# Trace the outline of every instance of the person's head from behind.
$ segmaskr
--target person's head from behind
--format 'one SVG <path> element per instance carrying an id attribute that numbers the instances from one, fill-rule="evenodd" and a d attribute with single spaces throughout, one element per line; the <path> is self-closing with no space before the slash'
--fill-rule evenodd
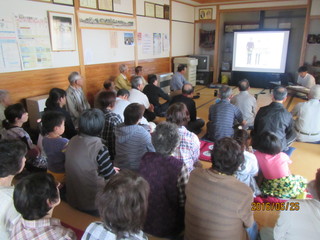
<path id="1" fill-rule="evenodd" d="M 21 214 L 24 219 L 29 220 L 37 220 L 42 218 L 50 214 L 49 211 L 60 203 L 60 197 L 58 187 L 53 176 L 47 173 L 42 172 L 40 173 L 34 173 L 23 178 L 19 181 L 15 187 L 13 197 L 15 209 Z"/>
<path id="2" fill-rule="evenodd" d="M 187 68 L 187 65 L 185 64 L 179 64 L 177 68 L 177 71 L 182 74 L 184 74 Z"/>
<path id="3" fill-rule="evenodd" d="M 185 104 L 180 102 L 179 102 L 172 104 L 168 109 L 166 113 L 166 120 L 169 122 L 174 123 L 180 127 L 181 126 L 186 126 L 188 123 L 190 119 L 190 115 L 188 110 Z"/>
<path id="4" fill-rule="evenodd" d="M 60 136 L 64 133 L 65 127 L 65 117 L 61 112 L 53 111 L 45 111 L 41 119 L 42 127 L 42 134 L 45 135 L 52 133 L 58 136 Z"/>
<path id="5" fill-rule="evenodd" d="M 219 95 L 221 100 L 228 99 L 230 99 L 232 95 L 232 90 L 229 86 L 225 85 L 222 85 L 219 90 Z"/>
<path id="6" fill-rule="evenodd" d="M 105 80 L 103 84 L 104 89 L 107 91 L 114 91 L 115 86 L 114 88 L 114 82 L 110 80 Z"/>
<path id="7" fill-rule="evenodd" d="M 135 74 L 141 76 L 142 76 L 143 72 L 143 67 L 142 66 L 139 66 L 135 67 Z"/>
<path id="8" fill-rule="evenodd" d="M 125 108 L 124 113 L 124 121 L 125 125 L 133 125 L 138 124 L 141 119 L 142 119 L 145 109 L 145 107 L 141 104 L 135 103 L 131 103 Z"/>
<path id="9" fill-rule="evenodd" d="M 98 96 L 97 100 L 102 110 L 107 109 L 113 109 L 113 108 L 115 104 L 116 98 L 116 94 L 113 92 L 101 92 Z"/>
<path id="10" fill-rule="evenodd" d="M 143 85 L 143 81 L 141 77 L 142 76 L 133 76 L 131 79 L 131 86 L 134 90 L 135 89 L 142 91 L 143 87 L 144 87 Z"/>
<path id="11" fill-rule="evenodd" d="M 282 102 L 286 100 L 287 94 L 287 89 L 285 87 L 281 86 L 276 86 L 273 90 L 273 97 L 274 101 L 278 101 Z"/>
<path id="12" fill-rule="evenodd" d="M 72 72 L 68 77 L 69 82 L 71 86 L 78 87 L 82 87 L 83 85 L 83 78 L 80 74 L 79 72 Z"/>
<path id="13" fill-rule="evenodd" d="M 169 122 L 162 122 L 157 125 L 157 126 L 155 130 L 152 134 L 152 143 L 155 148 L 156 152 L 157 152 L 165 156 L 170 156 L 179 144 L 180 140 L 180 137 L 177 125 Z"/>
<path id="14" fill-rule="evenodd" d="M 15 125 L 19 125 L 19 126 L 28 121 L 28 114 L 25 109 L 21 103 L 18 103 L 10 105 L 5 109 L 4 114 L 6 118 L 7 119 L 3 120 L 3 128 L 4 126 L 7 130 L 10 126 Z"/>
<path id="15" fill-rule="evenodd" d="M 247 149 L 249 146 L 249 144 L 250 136 L 246 130 L 242 129 L 236 129 L 233 136 L 233 139 L 237 141 L 237 142 L 241 147 L 241 148 L 243 151 Z"/>
<path id="16" fill-rule="evenodd" d="M 280 140 L 274 133 L 265 131 L 267 132 L 263 132 L 256 141 L 257 141 L 256 148 L 259 151 L 266 154 L 275 155 L 281 152 L 282 145 Z"/>
<path id="17" fill-rule="evenodd" d="M 101 133 L 103 129 L 105 121 L 104 115 L 102 111 L 98 109 L 87 109 L 80 115 L 79 122 L 79 133 L 91 136 L 100 136 Z"/>
<path id="18" fill-rule="evenodd" d="M 6 106 L 10 105 L 11 101 L 9 93 L 7 90 L 0 89 L 0 104 L 4 106 L 4 107 L 8 107 Z"/>
<path id="19" fill-rule="evenodd" d="M 250 87 L 249 81 L 246 79 L 242 79 L 244 80 L 239 81 L 238 86 L 239 84 L 239 91 L 247 91 Z"/>
<path id="20" fill-rule="evenodd" d="M 158 82 L 157 77 L 155 74 L 149 74 L 148 77 L 148 84 L 153 85 L 157 85 Z"/>
<path id="21" fill-rule="evenodd" d="M 126 89 L 120 89 L 119 91 L 118 89 L 117 96 L 118 97 L 122 99 L 127 100 L 129 98 L 130 94 L 128 90 Z"/>
<path id="22" fill-rule="evenodd" d="M 149 184 L 145 179 L 137 174 L 129 170 L 122 170 L 117 174 L 113 175 L 107 182 L 102 192 L 97 195 L 96 203 L 98 207 L 100 215 L 105 225 L 114 232 L 118 236 L 124 233 L 138 233 L 142 228 L 146 217 L 148 204 Z"/>
<path id="23" fill-rule="evenodd" d="M 120 63 L 119 68 L 120 73 L 125 74 L 127 73 L 128 69 L 127 65 L 123 64 L 121 64 Z"/>
<path id="24" fill-rule="evenodd" d="M 315 99 L 319 100 L 320 98 L 320 85 L 314 85 L 313 88 L 312 86 L 308 95 L 309 99 Z"/>
<path id="25" fill-rule="evenodd" d="M 25 156 L 27 152 L 27 149 L 26 144 L 19 140 L 0 140 L 0 179 L 3 178 L 10 176 L 13 176 L 19 173 L 23 170 L 25 163 L 26 159 Z"/>
<path id="26" fill-rule="evenodd" d="M 46 101 L 46 107 L 51 108 L 63 107 L 66 103 L 66 94 L 65 90 L 58 88 L 52 88 L 49 93 L 49 96 L 47 100 Z"/>
<path id="27" fill-rule="evenodd" d="M 300 66 L 298 69 L 298 73 L 300 76 L 300 77 L 304 78 L 306 75 L 308 71 L 308 68 L 305 66 Z"/>
<path id="28" fill-rule="evenodd" d="M 211 155 L 212 167 L 215 170 L 221 173 L 228 175 L 232 175 L 244 161 L 244 157 L 243 152 L 240 146 L 234 139 L 227 137 L 225 137 L 215 142 L 214 148 Z"/>
<path id="29" fill-rule="evenodd" d="M 194 93 L 194 88 L 191 84 L 187 83 L 188 84 L 184 84 L 182 88 L 182 94 L 190 98 L 192 98 Z"/>

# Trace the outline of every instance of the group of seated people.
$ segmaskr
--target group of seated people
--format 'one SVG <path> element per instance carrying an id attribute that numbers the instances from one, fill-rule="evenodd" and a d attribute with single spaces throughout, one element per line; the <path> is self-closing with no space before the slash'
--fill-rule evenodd
<path id="1" fill-rule="evenodd" d="M 257 239 L 258 228 L 253 218 L 252 203 L 255 196 L 270 196 L 285 199 L 304 198 L 308 180 L 290 172 L 289 165 L 292 161 L 286 151 L 299 133 L 291 115 L 282 105 L 287 95 L 286 88 L 279 86 L 274 89 L 272 103 L 256 112 L 256 103 L 248 92 L 249 84 L 246 79 L 239 83 L 240 95 L 233 100 L 231 87 L 225 86 L 220 87 L 219 100 L 210 107 L 207 138 L 215 143 L 211 157 L 212 165 L 211 169 L 202 169 L 199 159 L 200 141 L 192 127 L 190 106 L 184 101 L 192 100 L 193 88 L 189 83 L 183 83 L 180 96 L 162 97 L 170 102 L 162 108 L 149 102 L 148 93 L 154 96 L 158 89 L 155 75 L 148 75 L 148 85 L 144 88 L 143 80 L 138 74 L 128 81 L 126 77 L 127 66 L 120 65 L 121 74 L 115 82 L 116 92 L 110 83 L 95 98 L 95 108 L 91 108 L 82 90 L 83 78 L 75 71 L 68 76 L 70 85 L 66 91 L 56 88 L 50 90 L 45 111 L 41 119 L 41 133 L 38 144 L 34 144 L 29 135 L 22 126 L 28 119 L 28 114 L 22 104 L 10 104 L 1 94 L 8 96 L 8 91 L 0 92 L 1 104 L 5 106 L 0 145 L 0 200 L 2 208 L 0 214 L 0 239 L 76 239 L 75 232 L 62 226 L 59 220 L 51 217 L 53 210 L 60 202 L 60 193 L 70 206 L 94 216 L 100 216 L 101 221 L 90 224 L 81 239 L 147 239 L 145 233 L 161 238 L 194 240 L 201 239 Z M 320 181 L 319 175 L 308 191 L 313 194 L 314 217 L 304 222 L 306 226 L 313 218 L 320 224 L 319 209 Z M 293 113 L 302 119 L 303 104 L 319 105 L 320 86 L 316 85 L 310 89 L 310 100 L 295 107 Z M 314 224 L 308 228 L 310 239 L 317 239 L 319 229 Z M 28 175 L 18 180 L 13 188 L 14 176 L 27 169 Z M 167 119 L 156 126 L 151 122 L 157 114 Z M 247 107 L 254 114 L 253 118 L 242 109 Z M 275 233 L 281 233 L 282 226 L 279 221 Z M 294 200 L 303 206 L 308 200 Z M 204 124 L 203 120 L 194 124 L 201 128 Z M 236 121 L 243 129 L 233 127 Z M 304 214 L 311 213 L 301 209 Z M 247 129 L 252 129 L 250 135 Z"/>

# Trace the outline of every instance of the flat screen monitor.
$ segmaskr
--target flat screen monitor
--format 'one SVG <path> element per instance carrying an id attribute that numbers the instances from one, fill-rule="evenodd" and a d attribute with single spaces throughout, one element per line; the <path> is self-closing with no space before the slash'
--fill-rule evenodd
<path id="1" fill-rule="evenodd" d="M 285 73 L 289 36 L 290 30 L 275 30 L 271 31 L 269 30 L 267 31 L 242 31 L 234 32 L 234 43 L 232 67 L 233 71 L 262 72 L 281 73 Z"/>
<path id="2" fill-rule="evenodd" d="M 198 59 L 197 71 L 202 72 L 208 72 L 210 68 L 209 62 L 210 58 L 210 56 L 209 55 L 190 55 L 189 57 Z"/>

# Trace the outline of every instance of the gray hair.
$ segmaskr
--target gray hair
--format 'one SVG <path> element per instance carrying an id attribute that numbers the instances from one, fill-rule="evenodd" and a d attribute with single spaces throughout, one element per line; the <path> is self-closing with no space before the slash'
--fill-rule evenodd
<path id="1" fill-rule="evenodd" d="M 280 101 L 284 100 L 287 96 L 287 89 L 285 87 L 281 86 L 276 86 L 273 90 L 273 96 L 274 100 L 279 101 Z"/>
<path id="2" fill-rule="evenodd" d="M 122 73 L 128 68 L 127 65 L 123 64 L 121 64 L 120 63 L 119 68 L 120 73 Z"/>
<path id="3" fill-rule="evenodd" d="M 220 98 L 223 99 L 221 100 L 226 99 L 230 97 L 232 93 L 232 89 L 230 87 L 226 85 L 222 85 L 220 88 L 219 92 Z"/>
<path id="4" fill-rule="evenodd" d="M 157 126 L 155 130 L 152 135 L 152 144 L 154 145 L 156 152 L 157 152 L 163 155 L 168 156 L 174 151 L 179 144 L 180 142 L 180 137 L 177 125 L 169 122 L 162 122 L 157 125 Z"/>
<path id="5" fill-rule="evenodd" d="M 309 95 L 308 93 L 309 99 L 320 99 L 320 85 L 314 85 L 310 90 Z"/>
<path id="6" fill-rule="evenodd" d="M 0 103 L 4 103 L 3 102 L 8 95 L 10 93 L 6 90 L 0 89 Z"/>
<path id="7" fill-rule="evenodd" d="M 141 76 L 133 76 L 131 79 L 131 84 L 132 88 L 137 89 L 139 85 L 143 84 L 143 81 Z"/>
<path id="8" fill-rule="evenodd" d="M 74 84 L 75 82 L 81 78 L 81 76 L 79 72 L 72 72 L 68 77 L 69 82 L 70 84 Z"/>

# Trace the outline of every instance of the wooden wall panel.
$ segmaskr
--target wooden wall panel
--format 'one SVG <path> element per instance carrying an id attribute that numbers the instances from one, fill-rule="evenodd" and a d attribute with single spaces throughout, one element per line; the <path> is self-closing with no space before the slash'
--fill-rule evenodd
<path id="1" fill-rule="evenodd" d="M 0 89 L 5 89 L 9 91 L 13 103 L 17 102 L 29 97 L 37 96 L 41 95 L 48 94 L 51 88 L 56 87 L 65 89 L 69 86 L 68 79 L 68 75 L 73 71 L 78 71 L 80 70 L 79 66 L 73 66 L 75 67 L 56 68 L 37 70 L 26 71 L 6 73 L 0 73 Z"/>

